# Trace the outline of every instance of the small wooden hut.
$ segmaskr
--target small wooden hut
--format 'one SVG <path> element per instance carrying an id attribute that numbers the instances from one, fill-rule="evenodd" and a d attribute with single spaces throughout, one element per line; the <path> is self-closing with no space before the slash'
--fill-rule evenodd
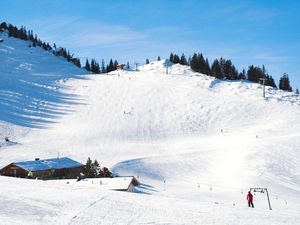
<path id="1" fill-rule="evenodd" d="M 117 70 L 123 70 L 125 68 L 125 64 L 118 64 L 117 66 Z"/>
<path id="2" fill-rule="evenodd" d="M 82 164 L 67 157 L 60 158 L 54 158 L 41 160 L 37 158 L 33 161 L 14 162 L 6 166 L 0 170 L 0 175 L 6 176 L 26 178 L 41 179 L 70 179 L 79 177 L 83 171 L 85 166 Z"/>

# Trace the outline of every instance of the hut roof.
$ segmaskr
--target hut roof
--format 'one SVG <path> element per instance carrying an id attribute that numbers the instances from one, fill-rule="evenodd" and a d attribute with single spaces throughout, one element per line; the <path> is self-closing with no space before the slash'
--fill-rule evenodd
<path id="1" fill-rule="evenodd" d="M 67 157 L 64 157 L 60 158 L 55 158 L 40 160 L 27 161 L 19 162 L 15 162 L 14 164 L 28 171 L 37 171 L 46 170 L 57 169 L 72 168 L 77 167 L 84 166 L 84 165 Z"/>

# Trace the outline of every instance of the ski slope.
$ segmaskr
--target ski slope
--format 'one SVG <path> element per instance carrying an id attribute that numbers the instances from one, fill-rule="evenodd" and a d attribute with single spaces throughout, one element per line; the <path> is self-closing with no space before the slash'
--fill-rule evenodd
<path id="1" fill-rule="evenodd" d="M 299 153 L 300 139 L 300 98 L 291 93 L 279 91 L 270 87 L 266 89 L 266 99 L 262 98 L 262 87 L 258 84 L 242 81 L 219 81 L 207 76 L 193 72 L 186 66 L 172 65 L 167 75 L 163 60 L 140 66 L 138 71 L 116 71 L 103 75 L 77 75 L 83 72 L 61 59 L 33 48 L 38 66 L 27 73 L 27 82 L 13 82 L 9 85 L 1 86 L 1 93 L 13 93 L 20 90 L 20 97 L 13 103 L 1 98 L 0 104 L 7 107 L 0 116 L 1 135 L 11 137 L 12 145 L 0 140 L 0 168 L 13 161 L 30 160 L 36 158 L 52 158 L 58 156 L 67 156 L 84 163 L 88 156 L 98 161 L 120 175 L 135 175 L 143 184 L 134 194 L 100 190 L 95 185 L 87 186 L 72 183 L 28 180 L 4 177 L 0 177 L 0 224 L 254 224 L 300 224 L 300 157 Z M 29 50 L 26 42 L 7 38 L 0 45 L 0 58 L 8 61 L 6 65 L 29 63 L 34 58 L 30 55 L 24 56 Z M 269 191 L 273 210 L 269 211 L 265 195 L 257 193 L 254 197 L 255 209 L 249 209 L 246 204 L 246 194 L 250 187 L 266 187 Z M 27 96 L 32 96 L 31 100 L 24 103 L 25 108 L 35 100 L 36 109 L 28 113 L 19 110 Z M 18 72 L 15 66 L 5 67 L 1 64 L 0 69 L 10 71 L 17 81 L 24 71 Z M 46 54 L 53 62 L 48 65 L 48 57 L 43 62 L 39 54 Z M 33 85 L 27 92 L 22 92 L 28 82 Z M 43 69 L 42 75 L 36 78 L 36 72 Z M 2 49 L 15 49 L 9 54 Z M 23 49 L 19 55 L 8 56 Z M 9 115 L 13 115 L 16 120 L 9 120 Z M 49 87 L 36 91 L 42 85 Z M 7 99 L 12 100 L 14 95 L 8 95 Z M 56 99 L 48 98 L 55 93 Z M 26 123 L 19 123 L 24 117 Z"/>
<path id="2" fill-rule="evenodd" d="M 59 92 L 56 82 L 61 79 L 67 79 L 87 72 L 78 68 L 64 58 L 60 57 L 54 57 L 52 53 L 46 51 L 39 47 L 32 47 L 32 42 L 21 40 L 11 37 L 5 32 L 0 32 L 0 38 L 4 39 L 0 44 L 0 59 L 1 65 L 0 70 L 1 76 L 0 91 L 0 119 L 3 121 L 25 127 L 43 127 L 45 124 L 53 122 L 54 119 L 68 112 L 69 107 L 78 96 L 71 96 Z"/>

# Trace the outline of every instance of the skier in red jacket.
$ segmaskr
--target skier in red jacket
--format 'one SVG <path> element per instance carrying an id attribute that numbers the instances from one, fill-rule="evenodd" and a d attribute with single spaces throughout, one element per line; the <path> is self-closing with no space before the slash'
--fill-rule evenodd
<path id="1" fill-rule="evenodd" d="M 254 208 L 253 201 L 253 196 L 249 190 L 247 197 L 248 203 L 249 208 L 251 206 L 253 208 Z"/>

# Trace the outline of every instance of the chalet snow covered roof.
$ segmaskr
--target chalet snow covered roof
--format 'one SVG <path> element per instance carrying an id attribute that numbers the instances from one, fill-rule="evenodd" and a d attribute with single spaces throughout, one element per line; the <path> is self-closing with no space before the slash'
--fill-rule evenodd
<path id="1" fill-rule="evenodd" d="M 57 169 L 72 168 L 77 167 L 84 166 L 84 165 L 67 157 L 64 157 L 60 158 L 55 158 L 39 160 L 27 161 L 19 162 L 15 162 L 14 164 L 28 171 L 37 171 L 46 170 Z"/>
<path id="2" fill-rule="evenodd" d="M 68 180 L 67 183 L 70 184 L 81 187 L 89 187 L 93 186 L 96 187 L 101 190 L 107 190 L 124 191 L 133 192 L 134 190 L 133 188 L 141 184 L 138 179 L 137 179 L 133 176 L 120 176 L 122 177 L 104 178 L 86 178 L 79 181 L 76 179 Z M 58 183 L 64 183 L 67 181 L 63 180 L 52 180 L 47 182 Z"/>
<path id="3" fill-rule="evenodd" d="M 92 184 L 100 186 L 98 187 L 100 188 L 110 190 L 125 191 L 129 191 L 131 185 L 136 186 L 140 185 L 140 183 L 135 177 L 131 176 L 121 176 L 123 177 L 104 178 L 89 178 L 82 180 L 81 179 L 81 183 L 77 182 L 75 182 L 79 185 L 86 185 L 88 186 Z"/>

